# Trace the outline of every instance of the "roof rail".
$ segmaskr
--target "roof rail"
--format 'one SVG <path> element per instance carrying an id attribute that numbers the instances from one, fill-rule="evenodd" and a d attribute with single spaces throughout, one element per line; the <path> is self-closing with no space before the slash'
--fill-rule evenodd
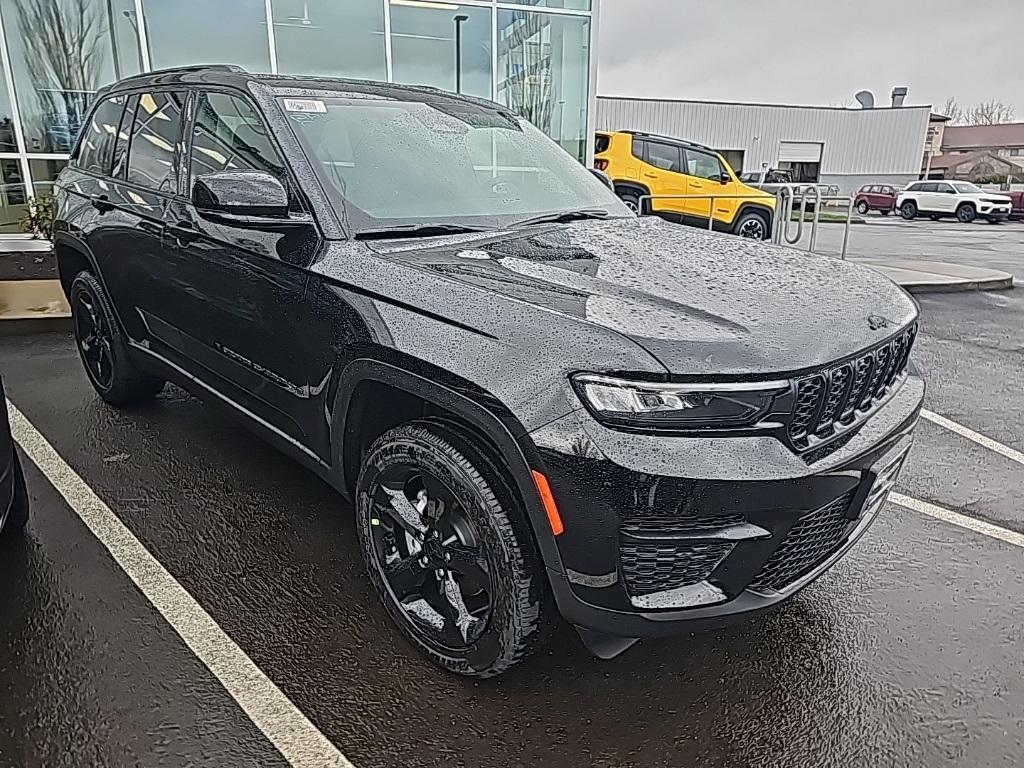
<path id="1" fill-rule="evenodd" d="M 624 133 L 639 136 L 661 139 L 675 143 L 714 152 L 715 150 L 705 145 L 689 140 L 641 131 L 631 130 L 627 130 L 622 132 Z"/>
<path id="2" fill-rule="evenodd" d="M 196 64 L 190 65 L 178 66 L 146 71 L 132 75 L 124 79 L 133 79 L 155 75 L 196 72 L 201 71 L 222 71 L 240 73 L 247 73 L 246 69 L 238 65 L 230 64 Z"/>

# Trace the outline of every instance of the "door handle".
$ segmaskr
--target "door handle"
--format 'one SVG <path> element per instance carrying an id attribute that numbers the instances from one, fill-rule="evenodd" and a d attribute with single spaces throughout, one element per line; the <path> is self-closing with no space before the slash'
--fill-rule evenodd
<path id="1" fill-rule="evenodd" d="M 94 208 L 101 213 L 107 212 L 113 209 L 114 207 L 109 201 L 108 195 L 104 194 L 99 195 L 94 195 L 90 196 L 89 201 Z"/>
<path id="2" fill-rule="evenodd" d="M 168 231 L 180 245 L 185 246 L 197 240 L 202 234 L 195 230 L 190 222 L 183 220 L 174 225 L 167 227 Z"/>
<path id="3" fill-rule="evenodd" d="M 648 178 L 658 178 L 658 175 L 655 173 L 644 171 L 644 176 Z"/>
<path id="4" fill-rule="evenodd" d="M 138 223 L 138 228 L 143 231 L 158 236 L 162 236 L 166 227 L 161 223 L 147 220 L 143 220 Z"/>

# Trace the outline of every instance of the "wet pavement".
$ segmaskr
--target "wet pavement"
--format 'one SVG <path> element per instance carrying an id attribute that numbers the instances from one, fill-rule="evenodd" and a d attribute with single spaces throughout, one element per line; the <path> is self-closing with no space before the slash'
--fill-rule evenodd
<path id="1" fill-rule="evenodd" d="M 594 660 L 564 626 L 547 651 L 502 679 L 474 683 L 447 676 L 416 656 L 389 623 L 364 577 L 350 509 L 318 479 L 255 438 L 220 410 L 171 387 L 152 405 L 120 413 L 102 405 L 89 388 L 68 336 L 0 337 L 0 363 L 11 400 L 152 553 L 295 704 L 359 768 L 374 766 L 1015 766 L 1024 749 L 1024 550 L 890 504 L 862 542 L 833 571 L 779 610 L 750 623 L 708 634 L 643 642 L 611 663 Z M 33 466 L 27 468 L 34 513 L 26 536 L 0 553 L 0 766 L 274 766 L 287 764 Z M 1024 291 L 922 296 L 923 331 L 914 356 L 930 382 L 927 408 L 1024 451 Z M 1024 533 L 1024 467 L 925 421 L 899 491 Z"/>

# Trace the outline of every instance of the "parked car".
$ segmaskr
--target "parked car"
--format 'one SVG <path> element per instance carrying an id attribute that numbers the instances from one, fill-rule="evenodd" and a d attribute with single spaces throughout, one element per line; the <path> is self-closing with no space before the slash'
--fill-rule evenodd
<path id="1" fill-rule="evenodd" d="M 854 202 L 855 209 L 862 215 L 866 215 L 872 210 L 877 210 L 883 215 L 889 215 L 896 207 L 896 201 L 898 193 L 895 187 L 887 185 L 865 185 L 860 188 L 855 197 Z"/>
<path id="2" fill-rule="evenodd" d="M 986 192 L 973 183 L 960 181 L 918 181 L 910 184 L 898 195 L 896 205 L 904 219 L 911 220 L 923 214 L 934 220 L 948 216 L 955 216 L 960 222 L 969 223 L 980 217 L 994 223 L 1009 218 L 1011 210 L 1011 198 L 1006 195 Z"/>
<path id="3" fill-rule="evenodd" d="M 1024 219 L 1024 191 L 1011 191 L 1005 193 L 1011 200 L 1011 210 L 1009 218 L 1016 221 Z"/>
<path id="4" fill-rule="evenodd" d="M 3 384 L 0 379 L 0 538 L 5 539 L 18 534 L 26 525 L 29 515 L 29 502 L 23 472 L 11 433 Z"/>
<path id="5" fill-rule="evenodd" d="M 925 385 L 908 364 L 919 312 L 909 296 L 878 273 L 857 265 L 737 238 L 716 237 L 631 213 L 603 183 L 524 119 L 495 104 L 426 88 L 361 81 L 252 75 L 233 67 L 183 69 L 138 75 L 102 91 L 71 159 L 57 181 L 54 247 L 84 369 L 101 399 L 118 407 L 154 398 L 168 380 L 234 409 L 251 428 L 354 501 L 357 534 L 371 581 L 390 615 L 414 646 L 439 665 L 463 675 L 488 676 L 510 669 L 541 645 L 560 613 L 595 654 L 611 658 L 642 636 L 691 631 L 770 608 L 812 582 L 848 550 L 877 515 L 908 451 Z"/>
<path id="6" fill-rule="evenodd" d="M 816 206 L 815 196 L 812 191 L 816 188 L 822 197 L 829 196 L 838 196 L 840 191 L 838 185 L 827 185 L 810 182 L 800 183 L 794 182 L 790 171 L 786 170 L 768 168 L 760 171 L 744 173 L 740 175 L 740 181 L 749 186 L 777 197 L 779 190 L 785 187 L 789 188 L 794 196 L 794 209 L 798 209 L 802 203 L 804 211 L 813 211 Z"/>
<path id="7" fill-rule="evenodd" d="M 727 162 L 717 152 L 699 144 L 661 136 L 629 131 L 597 133 L 595 144 L 595 168 L 606 173 L 611 178 L 615 191 L 630 209 L 638 213 L 654 213 L 678 222 L 707 228 L 711 216 L 715 231 L 729 232 L 753 239 L 766 239 L 770 236 L 775 202 L 773 197 L 741 183 Z M 707 199 L 672 199 L 658 195 L 676 196 L 689 195 L 709 195 Z M 711 195 L 723 195 L 713 200 L 715 212 L 711 212 Z"/>

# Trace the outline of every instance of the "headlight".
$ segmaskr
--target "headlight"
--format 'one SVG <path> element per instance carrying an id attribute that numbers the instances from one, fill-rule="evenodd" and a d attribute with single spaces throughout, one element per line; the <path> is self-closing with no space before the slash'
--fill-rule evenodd
<path id="1" fill-rule="evenodd" d="M 791 388 L 788 381 L 740 383 L 651 383 L 626 380 L 591 374 L 577 374 L 572 377 L 572 383 L 583 401 L 600 421 L 630 427 L 668 430 L 747 426 L 757 423 L 769 412 L 774 396 Z"/>

